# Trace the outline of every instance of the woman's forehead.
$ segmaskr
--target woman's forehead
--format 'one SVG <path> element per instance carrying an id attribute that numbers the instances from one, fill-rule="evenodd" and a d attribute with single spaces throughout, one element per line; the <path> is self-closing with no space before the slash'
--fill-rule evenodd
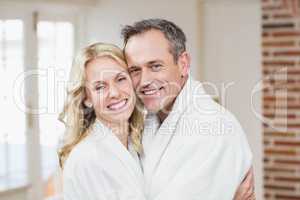
<path id="1" fill-rule="evenodd" d="M 114 78 L 120 74 L 126 74 L 127 72 L 127 68 L 123 66 L 118 62 L 113 59 L 107 58 L 98 58 L 91 61 L 89 62 L 86 67 L 86 73 L 87 81 L 92 82 L 101 80 L 103 81 L 108 80 Z"/>

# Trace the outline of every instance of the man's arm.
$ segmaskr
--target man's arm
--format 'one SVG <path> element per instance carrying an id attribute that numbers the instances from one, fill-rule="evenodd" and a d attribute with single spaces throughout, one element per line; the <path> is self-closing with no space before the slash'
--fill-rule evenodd
<path id="1" fill-rule="evenodd" d="M 234 200 L 253 200 L 257 199 L 255 197 L 254 177 L 253 167 L 251 167 L 251 168 L 248 172 L 245 178 L 237 190 L 235 194 Z"/>

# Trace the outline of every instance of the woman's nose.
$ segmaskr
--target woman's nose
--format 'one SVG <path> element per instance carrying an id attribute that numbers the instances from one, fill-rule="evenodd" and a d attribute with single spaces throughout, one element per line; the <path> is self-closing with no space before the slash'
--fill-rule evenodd
<path id="1" fill-rule="evenodd" d="M 120 94 L 120 89 L 115 84 L 111 84 L 110 88 L 109 89 L 109 97 L 111 98 L 115 98 L 119 96 Z"/>

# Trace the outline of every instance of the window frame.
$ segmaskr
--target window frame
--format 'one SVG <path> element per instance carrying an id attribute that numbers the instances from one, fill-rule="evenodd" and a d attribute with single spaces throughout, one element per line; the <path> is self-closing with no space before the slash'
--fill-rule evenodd
<path id="1" fill-rule="evenodd" d="M 38 62 L 37 58 L 38 54 L 37 50 L 38 46 L 37 33 L 37 23 L 39 20 L 44 21 L 67 21 L 72 23 L 74 27 L 74 52 L 76 52 L 79 47 L 86 43 L 86 36 L 85 32 L 86 22 L 85 22 L 88 6 L 80 5 L 76 5 L 40 3 L 0 3 L 0 20 L 11 19 L 20 19 L 23 21 L 24 33 L 24 58 L 24 71 L 38 70 Z M 0 192 L 0 198 L 1 195 L 11 191 L 19 191 L 20 189 L 24 189 L 26 193 L 27 199 L 43 199 L 43 189 L 44 184 L 42 178 L 41 153 L 39 132 L 40 134 L 39 120 L 39 116 L 33 113 L 26 112 L 25 117 L 26 124 L 25 126 L 27 157 L 27 162 L 28 176 L 28 184 L 14 188 L 8 188 L 5 190 Z M 38 77 L 31 80 L 26 79 L 24 80 L 25 106 L 28 108 L 38 108 L 39 104 L 38 93 Z M 29 95 L 29 91 L 35 91 Z"/>

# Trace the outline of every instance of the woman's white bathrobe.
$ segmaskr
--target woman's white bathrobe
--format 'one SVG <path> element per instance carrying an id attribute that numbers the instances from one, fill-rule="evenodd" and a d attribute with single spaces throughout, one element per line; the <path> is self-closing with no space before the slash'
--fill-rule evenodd
<path id="1" fill-rule="evenodd" d="M 205 92 L 200 82 L 189 79 L 177 98 L 171 112 L 160 126 L 157 116 L 149 114 L 145 123 L 145 129 L 143 138 L 144 154 L 141 158 L 146 184 L 145 189 L 147 199 L 154 200 L 232 200 L 237 189 L 251 165 L 252 161 L 252 155 L 245 135 L 239 123 L 232 114 L 218 104 L 209 96 Z"/>
<path id="2" fill-rule="evenodd" d="M 88 136 L 73 149 L 64 166 L 63 175 L 64 200 L 144 200 L 144 184 L 143 175 L 139 163 L 139 159 L 136 152 L 132 148 L 131 142 L 129 145 L 129 152 L 124 146 L 112 132 L 112 131 L 97 120 L 96 121 L 93 126 L 91 134 Z"/>

